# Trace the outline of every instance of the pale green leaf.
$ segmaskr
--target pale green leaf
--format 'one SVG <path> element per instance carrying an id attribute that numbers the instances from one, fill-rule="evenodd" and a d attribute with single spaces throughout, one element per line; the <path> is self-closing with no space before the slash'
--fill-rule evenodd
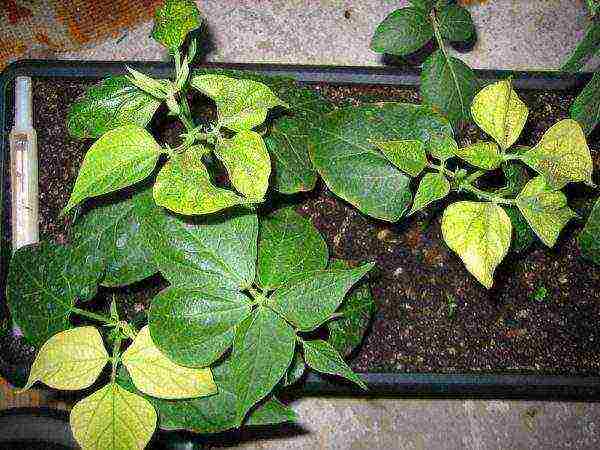
<path id="1" fill-rule="evenodd" d="M 593 76 L 592 79 L 580 93 L 570 108 L 570 114 L 571 118 L 577 120 L 580 124 L 586 135 L 589 135 L 596 127 L 600 122 L 600 72 L 596 72 Z"/>
<path id="2" fill-rule="evenodd" d="M 520 135 L 527 119 L 528 113 L 528 108 L 521 100 L 512 87 L 510 79 L 491 84 L 482 89 L 475 97 L 471 106 L 471 110 L 474 120 L 481 129 L 494 138 L 501 148 L 504 151 L 514 144 Z"/>
<path id="3" fill-rule="evenodd" d="M 466 267 L 477 279 L 483 285 L 488 288 L 492 287 L 494 270 L 507 254 L 511 241 L 512 227 L 510 219 L 504 210 L 498 205 L 488 202 L 478 202 L 462 201 L 450 205 L 444 212 L 442 220 L 442 231 L 444 239 L 448 246 L 460 256 Z"/>
<path id="4" fill-rule="evenodd" d="M 262 83 L 246 79 L 236 79 L 221 75 L 194 75 L 190 81 L 190 85 L 215 101 L 218 112 L 219 124 L 234 131 L 249 130 L 263 123 L 266 119 L 268 110 L 277 106 L 288 107 L 272 91 L 271 89 Z"/>
<path id="5" fill-rule="evenodd" d="M 174 155 L 161 169 L 156 179 L 153 189 L 153 197 L 157 204 L 179 214 L 188 215 L 209 214 L 244 203 L 245 199 L 239 196 L 232 191 L 216 187 L 212 183 L 207 169 L 201 159 L 204 149 L 195 146 L 182 154 Z"/>
<path id="6" fill-rule="evenodd" d="M 404 172 L 414 177 L 418 176 L 428 163 L 423 142 L 416 140 L 395 140 L 393 141 L 373 141 L 373 144 L 382 151 L 386 158 L 395 166 Z"/>
<path id="7" fill-rule="evenodd" d="M 206 367 L 218 359 L 232 344 L 236 326 L 251 313 L 250 301 L 244 294 L 226 289 L 207 288 L 200 283 L 196 288 L 185 288 L 172 286 L 162 291 L 153 299 L 149 313 L 149 323 L 152 339 L 160 350 L 177 364 L 195 367 Z"/>
<path id="8" fill-rule="evenodd" d="M 461 41 L 469 41 L 475 32 L 475 28 L 470 13 L 466 8 L 456 5 L 449 5 L 442 8 L 438 11 L 437 18 L 439 22 L 440 32 L 444 38 L 454 42 Z"/>
<path id="9" fill-rule="evenodd" d="M 583 256 L 596 264 L 600 265 L 600 200 L 597 200 L 588 219 L 584 228 L 578 238 L 579 247 Z"/>
<path id="10" fill-rule="evenodd" d="M 163 5 L 156 9 L 154 19 L 154 24 L 152 32 L 152 38 L 169 49 L 171 53 L 176 52 L 183 43 L 190 32 L 200 27 L 202 19 L 195 3 L 193 0 L 165 0 Z"/>
<path id="11" fill-rule="evenodd" d="M 521 156 L 522 161 L 545 177 L 547 181 L 552 187 L 560 189 L 569 182 L 583 182 L 592 183 L 593 161 L 583 131 L 579 123 L 571 119 L 563 119 L 548 129 L 536 146 Z"/>
<path id="12" fill-rule="evenodd" d="M 423 103 L 430 106 L 443 114 L 454 124 L 471 119 L 469 108 L 478 88 L 477 78 L 472 69 L 459 59 L 452 57 L 448 57 L 440 50 L 436 50 L 424 63 L 421 74 L 421 94 Z"/>
<path id="13" fill-rule="evenodd" d="M 86 326 L 60 332 L 51 337 L 40 349 L 32 365 L 28 380 L 23 390 L 29 389 L 36 381 L 40 381 L 55 389 L 64 390 L 77 390 L 86 388 L 92 385 L 96 380 L 109 359 L 101 335 L 95 327 Z"/>
<path id="14" fill-rule="evenodd" d="M 554 246 L 562 228 L 576 215 L 567 205 L 567 198 L 562 192 L 555 190 L 548 186 L 546 180 L 542 177 L 537 177 L 528 182 L 521 193 L 517 197 L 517 206 L 531 227 L 538 236 L 546 245 L 550 247 Z"/>
<path id="15" fill-rule="evenodd" d="M 110 76 L 100 83 L 89 88 L 83 97 L 75 102 L 69 110 L 67 121 L 67 127 L 71 136 L 81 139 L 86 138 L 98 138 L 108 131 L 126 124 L 134 124 L 145 128 L 160 105 L 159 101 L 132 85 L 125 76 Z"/>
<path id="16" fill-rule="evenodd" d="M 139 182 L 149 176 L 153 171 L 161 153 L 160 147 L 149 132 L 136 125 L 126 125 L 109 131 L 93 144 L 85 156 L 68 203 L 64 210 L 66 212 L 85 199 L 115 191 Z"/>
<path id="17" fill-rule="evenodd" d="M 325 269 L 329 257 L 327 245 L 323 238 L 308 218 L 303 217 L 290 208 L 284 208 L 271 215 L 261 219 L 259 231 L 258 254 L 258 266 L 257 281 L 263 289 L 271 290 L 280 286 L 293 276 L 306 272 Z"/>
<path id="18" fill-rule="evenodd" d="M 375 266 L 372 262 L 352 269 L 344 270 L 339 269 L 309 272 L 293 278 L 288 284 L 276 290 L 269 300 L 270 306 L 292 324 L 303 331 L 311 331 L 330 318 L 340 305 L 349 289 L 357 282 L 370 270 Z"/>
<path id="19" fill-rule="evenodd" d="M 336 349 L 325 341 L 321 340 L 312 340 L 308 341 L 302 340 L 304 352 L 305 360 L 310 367 L 315 370 L 327 374 L 341 376 L 355 383 L 363 389 L 367 391 L 367 386 L 361 377 L 350 369 Z"/>
<path id="20" fill-rule="evenodd" d="M 296 341 L 296 336 L 293 328 L 269 308 L 261 306 L 238 326 L 234 342 L 233 351 L 231 358 L 234 374 L 235 391 L 238 398 L 237 415 L 239 419 L 243 419 L 249 410 L 259 401 L 268 395 L 284 375 L 292 360 Z"/>
<path id="21" fill-rule="evenodd" d="M 75 404 L 70 415 L 70 421 L 71 429 L 76 440 L 83 450 L 143 450 L 152 436 L 156 427 L 157 415 L 153 406 L 146 400 L 138 395 L 129 392 L 114 383 L 111 383 Z"/>
<path id="22" fill-rule="evenodd" d="M 414 52 L 418 50 L 433 38 L 433 29 L 425 11 L 420 8 L 414 8 L 408 7 L 395 10 L 384 19 L 378 26 L 372 38 L 370 46 L 371 50 L 378 53 L 386 53 L 394 55 L 403 56 Z"/>
<path id="23" fill-rule="evenodd" d="M 409 216 L 410 215 L 424 208 L 430 204 L 447 196 L 450 191 L 450 184 L 445 175 L 438 173 L 426 173 L 420 181 Z"/>
<path id="24" fill-rule="evenodd" d="M 455 156 L 458 149 L 458 145 L 452 136 L 442 133 L 433 133 L 427 145 L 427 151 L 435 158 L 441 161 L 445 161 Z"/>
<path id="25" fill-rule="evenodd" d="M 457 148 L 456 155 L 470 164 L 477 167 L 487 170 L 493 170 L 498 168 L 504 160 L 500 152 L 498 145 L 494 142 L 481 141 L 463 148 Z"/>
<path id="26" fill-rule="evenodd" d="M 207 368 L 200 369 L 184 367 L 176 364 L 166 357 L 154 344 L 151 338 L 149 326 L 145 326 L 141 329 L 132 343 L 122 355 L 122 362 L 127 369 L 136 387 L 145 394 L 160 398 L 171 399 L 192 398 L 216 394 L 218 388 L 214 382 L 211 370 Z"/>
<path id="27" fill-rule="evenodd" d="M 271 171 L 271 161 L 262 137 L 258 133 L 251 131 L 241 131 L 231 139 L 225 139 L 219 142 L 215 149 L 215 153 L 225 166 L 232 184 L 240 193 L 253 200 L 262 200 L 267 190 Z"/>

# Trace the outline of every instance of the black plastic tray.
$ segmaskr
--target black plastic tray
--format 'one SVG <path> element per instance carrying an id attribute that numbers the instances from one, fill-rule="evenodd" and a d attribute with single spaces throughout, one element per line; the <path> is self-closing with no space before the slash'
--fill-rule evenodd
<path id="1" fill-rule="evenodd" d="M 600 400 L 600 376 L 559 376 L 530 373 L 476 373 L 456 374 L 414 373 L 364 373 L 370 389 L 368 395 L 395 396 L 539 399 L 571 399 Z M 403 86 L 417 86 L 419 82 L 419 71 L 386 67 L 343 67 L 253 64 L 206 64 L 201 67 L 223 68 L 262 73 L 268 75 L 289 76 L 306 83 L 361 84 L 373 84 Z M 97 62 L 26 60 L 10 65 L 0 76 L 0 130 L 6 130 L 13 120 L 8 114 L 12 109 L 14 77 L 21 75 L 42 78 L 65 78 L 98 79 L 110 74 L 126 73 L 125 62 Z M 590 78 L 590 74 L 564 75 L 552 72 L 518 72 L 481 70 L 476 72 L 482 82 L 493 81 L 511 76 L 515 87 L 522 89 L 569 91 L 581 88 Z M 352 385 L 310 374 L 300 389 L 301 394 L 330 394 L 365 395 Z M 20 385 L 29 368 L 25 366 L 8 365 L 0 358 L 0 375 L 10 382 Z M 162 77 L 171 75 L 171 65 L 159 62 L 126 62 L 129 66 Z M 8 153 L 7 136 L 0 132 L 0 178 L 4 172 L 4 166 Z M 5 271 L 6 260 L 0 260 L 0 273 Z M 3 205 L 4 187 L 0 191 L 0 209 Z M 5 181 L 0 179 L 0 186 L 6 186 Z M 4 224 L 0 221 L 0 235 Z M 4 287 L 0 299 L 4 300 Z"/>

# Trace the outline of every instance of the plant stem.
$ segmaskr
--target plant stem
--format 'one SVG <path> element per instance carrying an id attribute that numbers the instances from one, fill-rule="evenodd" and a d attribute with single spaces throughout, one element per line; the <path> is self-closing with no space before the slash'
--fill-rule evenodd
<path id="1" fill-rule="evenodd" d="M 111 382 L 113 383 L 115 382 L 118 365 L 120 361 L 120 348 L 122 340 L 122 337 L 119 336 L 115 341 L 113 345 L 112 357 L 112 361 Z"/>
<path id="2" fill-rule="evenodd" d="M 72 307 L 71 312 L 81 316 L 101 322 L 110 325 L 115 326 L 116 324 L 112 319 L 106 316 L 81 309 L 76 307 Z"/>
<path id="3" fill-rule="evenodd" d="M 438 165 L 433 163 L 429 163 L 428 166 L 430 168 L 438 171 L 446 175 L 451 178 L 455 178 L 456 174 L 442 165 Z"/>
<path id="4" fill-rule="evenodd" d="M 435 10 L 432 10 L 430 14 L 431 23 L 438 46 L 442 52 L 446 60 L 449 60 L 449 56 L 446 49 L 444 44 L 443 39 L 439 30 L 439 24 L 436 15 Z"/>
<path id="5" fill-rule="evenodd" d="M 494 203 L 511 205 L 515 204 L 515 199 L 509 199 L 498 196 L 482 190 L 473 186 L 469 184 L 462 184 L 459 188 L 463 190 L 471 193 L 483 200 L 490 201 Z"/>

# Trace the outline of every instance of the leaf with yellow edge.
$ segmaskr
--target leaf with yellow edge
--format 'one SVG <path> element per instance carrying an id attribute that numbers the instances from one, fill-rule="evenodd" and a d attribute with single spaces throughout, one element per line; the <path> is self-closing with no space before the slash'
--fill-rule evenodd
<path id="1" fill-rule="evenodd" d="M 528 115 L 528 108 L 521 100 L 513 89 L 510 80 L 503 80 L 487 86 L 478 93 L 473 100 L 471 107 L 472 116 L 477 125 L 494 138 L 501 148 L 504 151 L 515 143 L 522 131 Z"/>
<path id="2" fill-rule="evenodd" d="M 251 199 L 262 200 L 268 188 L 269 177 L 271 172 L 271 161 L 264 142 L 262 138 L 258 133 L 251 131 L 243 131 L 238 133 L 231 139 L 227 139 L 220 142 L 216 147 L 215 152 L 217 156 L 224 164 L 229 174 L 230 179 L 234 187 L 245 196 Z"/>
<path id="3" fill-rule="evenodd" d="M 197 369 L 177 365 L 165 356 L 154 344 L 150 335 L 149 327 L 145 326 L 140 331 L 133 342 L 122 355 L 122 362 L 127 369 L 137 389 L 146 394 L 155 397 L 167 399 L 180 399 L 201 397 L 215 394 L 218 390 L 213 378 L 211 370 L 207 368 Z"/>
<path id="4" fill-rule="evenodd" d="M 474 144 L 456 150 L 456 155 L 474 166 L 488 170 L 498 169 L 504 160 L 499 151 L 498 145 L 494 142 L 489 142 L 481 141 Z"/>
<path id="5" fill-rule="evenodd" d="M 36 381 L 40 381 L 53 388 L 63 390 L 77 390 L 86 388 L 94 383 L 109 360 L 101 335 L 95 327 L 88 326 L 75 328 L 57 333 L 45 342 L 38 353 L 30 371 L 29 378 L 23 390 L 29 389 Z"/>
<path id="6" fill-rule="evenodd" d="M 424 144 L 418 140 L 394 140 L 392 141 L 374 141 L 373 144 L 382 151 L 386 158 L 395 166 L 404 172 L 414 177 L 418 176 L 427 165 L 427 159 Z"/>
<path id="7" fill-rule="evenodd" d="M 111 383 L 75 404 L 70 415 L 70 423 L 73 434 L 78 444 L 85 450 L 141 450 L 145 448 L 156 428 L 157 416 L 155 409 L 147 400 L 138 395 L 129 392 L 115 383 Z"/>
<path id="8" fill-rule="evenodd" d="M 521 156 L 521 160 L 546 178 L 549 184 L 554 188 L 559 189 L 569 182 L 586 182 L 591 183 L 593 164 L 589 148 L 587 144 L 585 135 L 579 123 L 571 119 L 565 119 L 558 122 L 546 131 L 539 143 Z"/>
<path id="9" fill-rule="evenodd" d="M 450 205 L 444 212 L 442 220 L 442 231 L 444 239 L 448 246 L 460 256 L 468 270 L 487 288 L 492 288 L 494 270 L 506 255 L 510 246 L 512 231 L 511 220 L 504 210 L 499 206 L 490 202 L 478 202 L 462 201 Z"/>

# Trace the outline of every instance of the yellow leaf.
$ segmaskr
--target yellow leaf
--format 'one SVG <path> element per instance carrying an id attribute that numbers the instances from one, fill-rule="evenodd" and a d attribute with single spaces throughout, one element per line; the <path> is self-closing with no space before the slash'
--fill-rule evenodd
<path id="1" fill-rule="evenodd" d="M 149 327 L 145 326 L 138 334 L 130 347 L 123 353 L 122 361 L 129 372 L 136 387 L 143 393 L 156 397 L 168 399 L 175 399 L 192 398 L 211 395 L 217 393 L 217 387 L 214 382 L 211 370 L 207 368 L 198 369 L 179 366 L 167 358 L 154 344 L 151 339 Z"/>
<path id="2" fill-rule="evenodd" d="M 74 437 L 83 450 L 141 450 L 145 448 L 156 428 L 157 416 L 155 409 L 148 401 L 138 395 L 129 392 L 114 383 L 110 383 L 98 391 L 78 402 L 71 411 L 70 420 L 71 427 Z"/>
<path id="3" fill-rule="evenodd" d="M 51 337 L 41 348 L 32 366 L 27 383 L 23 390 L 28 389 L 38 380 L 53 388 L 63 390 L 75 390 L 87 388 L 96 380 L 109 359 L 101 335 L 95 327 L 85 326 L 60 332 Z"/>

